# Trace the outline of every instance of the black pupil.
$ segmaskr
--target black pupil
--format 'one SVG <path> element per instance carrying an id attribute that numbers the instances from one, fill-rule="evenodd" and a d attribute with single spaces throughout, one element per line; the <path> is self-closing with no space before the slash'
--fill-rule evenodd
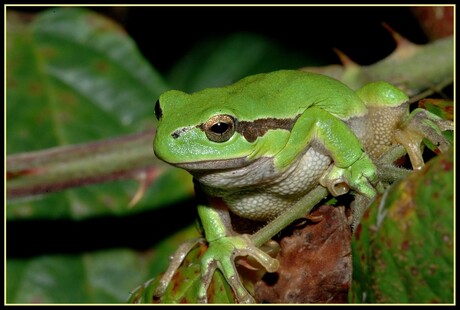
<path id="1" fill-rule="evenodd" d="M 225 133 L 228 130 L 229 126 L 227 123 L 221 122 L 219 122 L 215 124 L 211 127 L 211 129 L 214 133 L 221 134 Z"/>

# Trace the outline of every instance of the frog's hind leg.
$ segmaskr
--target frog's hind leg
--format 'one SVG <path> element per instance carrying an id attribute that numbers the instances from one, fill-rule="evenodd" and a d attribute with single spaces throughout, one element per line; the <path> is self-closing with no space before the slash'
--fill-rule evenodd
<path id="1" fill-rule="evenodd" d="M 443 136 L 442 131 L 453 130 L 453 121 L 444 120 L 432 113 L 424 109 L 418 108 L 413 111 L 403 125 L 395 133 L 394 140 L 405 147 L 410 159 L 414 170 L 419 170 L 423 167 L 424 163 L 422 155 L 422 140 L 425 138 L 435 145 L 441 152 L 446 152 L 451 145 L 448 139 Z"/>

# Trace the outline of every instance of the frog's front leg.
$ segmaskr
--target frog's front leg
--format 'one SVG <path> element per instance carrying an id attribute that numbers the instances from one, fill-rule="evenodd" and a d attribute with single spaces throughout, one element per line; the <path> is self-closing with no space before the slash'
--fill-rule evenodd
<path id="1" fill-rule="evenodd" d="M 244 234 L 239 235 L 234 233 L 230 225 L 230 219 L 228 211 L 222 202 L 218 199 L 210 198 L 210 206 L 202 204 L 198 204 L 198 211 L 202 226 L 205 232 L 206 240 L 202 238 L 193 239 L 183 243 L 175 253 L 167 270 L 162 277 L 154 293 L 155 297 L 160 298 L 166 291 L 174 275 L 184 260 L 187 254 L 198 244 L 204 242 L 208 242 L 208 247 L 201 260 L 201 280 L 198 284 L 197 295 L 197 303 L 207 303 L 207 292 L 212 280 L 215 271 L 219 268 L 227 282 L 235 293 L 236 299 L 239 303 L 255 303 L 254 299 L 246 289 L 241 281 L 236 268 L 235 261 L 237 257 L 248 256 L 254 259 L 269 272 L 275 272 L 279 266 L 279 262 L 253 244 L 248 235 Z"/>
<path id="2" fill-rule="evenodd" d="M 328 189 L 331 194 L 338 196 L 347 193 L 350 188 L 367 197 L 372 198 L 377 194 L 373 183 L 377 180 L 376 169 L 372 161 L 365 152 L 361 143 L 353 132 L 344 122 L 323 109 L 316 107 L 309 108 L 301 115 L 296 123 L 286 147 L 275 157 L 275 166 L 282 169 L 294 160 L 307 144 L 322 150 L 332 158 L 333 163 L 320 179 L 320 184 Z"/>
<path id="3" fill-rule="evenodd" d="M 197 301 L 203 303 L 207 303 L 207 291 L 212 279 L 212 277 L 216 269 L 220 270 L 234 292 L 239 303 L 251 303 L 255 302 L 254 298 L 251 296 L 242 283 L 238 274 L 235 264 L 235 258 L 242 256 L 250 256 L 260 263 L 268 272 L 275 272 L 279 266 L 279 262 L 254 245 L 247 235 L 244 234 L 240 235 L 234 234 L 231 228 L 228 212 L 224 206 L 220 203 L 215 203 L 212 207 L 201 204 L 198 207 L 198 211 L 205 233 L 209 246 L 201 261 L 201 280 L 198 291 Z"/>
<path id="4" fill-rule="evenodd" d="M 366 153 L 362 153 L 358 159 L 347 167 L 342 167 L 335 165 L 331 165 L 326 173 L 319 180 L 320 184 L 328 188 L 329 192 L 334 196 L 338 196 L 347 193 L 350 187 L 352 188 L 360 194 L 370 199 L 374 198 L 376 191 L 373 184 L 376 180 L 376 168 Z"/>
<path id="5" fill-rule="evenodd" d="M 348 192 L 349 186 L 353 188 L 356 192 L 355 198 L 351 205 L 352 215 L 350 225 L 353 232 L 360 222 L 363 215 L 375 197 L 377 192 L 373 185 L 376 180 L 376 169 L 374 165 L 367 155 L 364 152 L 359 159 L 348 167 L 344 167 L 344 168 L 333 165 L 330 166 L 328 170 L 319 181 L 321 185 L 327 187 L 330 193 L 334 196 L 338 196 Z"/>
<path id="6" fill-rule="evenodd" d="M 356 227 L 362 215 L 367 208 L 369 204 L 376 195 L 375 183 L 377 182 L 377 173 L 376 168 L 373 162 L 363 149 L 361 142 L 349 127 L 341 120 L 320 108 L 316 107 L 309 108 L 301 115 L 296 123 L 286 147 L 279 153 L 275 159 L 275 166 L 282 168 L 292 161 L 302 150 L 301 148 L 309 145 L 325 152 L 332 158 L 333 162 L 318 181 L 322 186 L 326 187 L 331 194 L 337 196 L 347 193 L 350 188 L 356 191 L 358 195 L 362 195 L 358 203 L 352 204 L 353 217 L 352 228 Z"/>
<path id="7" fill-rule="evenodd" d="M 426 110 L 419 108 L 414 110 L 400 128 L 395 131 L 394 139 L 396 143 L 403 145 L 407 152 L 414 170 L 419 170 L 423 167 L 424 163 L 422 155 L 422 140 L 425 138 L 435 145 L 441 152 L 446 152 L 450 146 L 450 142 L 443 136 L 442 131 L 453 130 L 453 122 L 445 120 Z"/>

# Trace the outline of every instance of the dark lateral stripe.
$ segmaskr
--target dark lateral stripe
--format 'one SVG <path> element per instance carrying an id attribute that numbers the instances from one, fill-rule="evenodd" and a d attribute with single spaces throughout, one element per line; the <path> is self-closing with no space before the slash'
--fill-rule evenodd
<path id="1" fill-rule="evenodd" d="M 266 134 L 269 130 L 282 129 L 290 131 L 294 125 L 297 120 L 299 116 L 294 118 L 282 119 L 270 118 L 262 119 L 258 119 L 250 122 L 246 121 L 239 121 L 236 128 L 237 132 L 241 134 L 247 141 L 252 143 L 259 137 L 261 137 Z"/>
<path id="2" fill-rule="evenodd" d="M 181 128 L 175 131 L 170 135 L 175 139 L 179 138 L 182 134 L 190 130 L 190 128 L 188 127 L 183 127 L 185 128 Z"/>

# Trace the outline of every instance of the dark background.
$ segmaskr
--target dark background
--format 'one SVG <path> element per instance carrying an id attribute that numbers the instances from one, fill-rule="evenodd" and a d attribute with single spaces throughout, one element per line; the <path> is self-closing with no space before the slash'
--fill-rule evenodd
<path id="1" fill-rule="evenodd" d="M 302 52 L 314 52 L 330 63 L 339 62 L 333 51 L 334 46 L 361 64 L 370 64 L 383 58 L 394 50 L 395 44 L 389 32 L 382 25 L 383 21 L 415 43 L 425 43 L 427 39 L 415 19 L 409 7 L 384 7 L 380 6 L 362 7 L 338 7 L 290 6 L 272 7 L 268 6 L 246 7 L 228 7 L 153 7 L 124 9 L 120 7 L 114 10 L 103 8 L 94 8 L 98 11 L 116 18 L 123 24 L 136 42 L 146 58 L 160 71 L 167 71 L 174 62 L 184 56 L 197 42 L 214 37 L 222 37 L 234 32 L 249 32 L 261 34 L 278 42 L 287 49 Z"/>
<path id="2" fill-rule="evenodd" d="M 412 13 L 411 6 L 299 6 L 232 6 L 218 5 L 216 6 L 94 6 L 86 7 L 112 18 L 121 24 L 136 42 L 140 50 L 153 66 L 163 72 L 167 72 L 176 61 L 186 55 L 188 51 L 198 43 L 210 38 L 221 38 L 232 33 L 241 32 L 249 32 L 263 35 L 276 41 L 287 49 L 302 52 L 315 53 L 329 63 L 338 63 L 333 48 L 337 48 L 361 64 L 370 64 L 381 59 L 392 51 L 396 45 L 390 34 L 381 24 L 386 23 L 414 43 L 422 44 L 427 42 L 427 38 Z M 13 9 L 33 13 L 35 13 L 51 7 L 21 6 Z"/>

